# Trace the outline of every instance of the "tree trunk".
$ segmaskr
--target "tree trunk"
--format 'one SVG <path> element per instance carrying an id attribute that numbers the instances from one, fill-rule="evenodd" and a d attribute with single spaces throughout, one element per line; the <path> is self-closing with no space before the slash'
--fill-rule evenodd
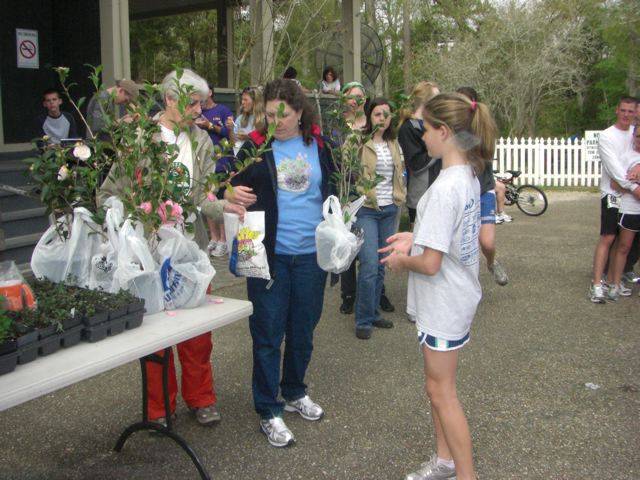
<path id="1" fill-rule="evenodd" d="M 403 0 L 403 67 L 404 89 L 406 94 L 410 94 L 411 88 L 411 64 L 412 60 L 411 55 L 411 14 L 412 0 Z"/>

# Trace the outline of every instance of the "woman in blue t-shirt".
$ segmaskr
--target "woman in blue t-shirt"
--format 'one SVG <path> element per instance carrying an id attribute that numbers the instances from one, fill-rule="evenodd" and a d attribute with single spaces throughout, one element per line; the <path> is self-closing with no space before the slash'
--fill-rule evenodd
<path id="1" fill-rule="evenodd" d="M 260 417 L 260 426 L 272 446 L 283 447 L 294 443 L 294 436 L 282 419 L 283 410 L 298 413 L 308 421 L 321 420 L 324 410 L 307 396 L 304 379 L 313 348 L 313 332 L 321 316 L 326 273 L 319 268 L 316 257 L 315 230 L 323 218 L 322 205 L 329 193 L 329 179 L 332 163 L 329 149 L 320 136 L 320 128 L 313 123 L 314 116 L 312 108 L 298 86 L 289 80 L 279 79 L 265 85 L 264 96 L 267 124 L 263 129 L 249 133 L 250 142 L 242 147 L 238 156 L 241 162 L 255 145 L 265 144 L 268 125 L 276 123 L 274 138 L 262 156 L 262 160 L 233 178 L 233 192 L 224 193 L 230 201 L 246 206 L 249 211 L 265 211 L 265 245 L 272 280 L 247 278 L 248 299 L 254 304 L 249 326 L 253 342 L 253 395 L 255 408 Z M 284 359 L 280 351 L 283 338 L 285 342 Z M 280 392 L 285 402 L 277 400 Z"/>

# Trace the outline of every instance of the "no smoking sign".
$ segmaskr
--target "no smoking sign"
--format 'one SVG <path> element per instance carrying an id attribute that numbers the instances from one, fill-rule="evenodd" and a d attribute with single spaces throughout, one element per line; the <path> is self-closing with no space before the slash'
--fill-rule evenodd
<path id="1" fill-rule="evenodd" d="M 17 68 L 39 69 L 39 55 L 38 30 L 16 29 L 17 62 Z"/>

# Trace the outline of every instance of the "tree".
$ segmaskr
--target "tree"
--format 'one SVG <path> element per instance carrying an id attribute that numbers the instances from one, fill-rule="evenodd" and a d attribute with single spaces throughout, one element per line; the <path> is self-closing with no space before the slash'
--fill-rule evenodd
<path id="1" fill-rule="evenodd" d="M 491 107 L 505 132 L 510 135 L 534 135 L 536 131 L 536 121 L 543 105 L 547 102 L 573 95 L 584 87 L 584 79 L 593 54 L 593 39 L 582 27 L 582 20 L 574 17 L 570 22 L 556 11 L 548 9 L 543 2 L 537 1 L 521 5 L 514 2 L 497 8 L 494 12 L 486 15 L 475 30 L 460 32 L 448 43 L 437 45 L 430 44 L 422 45 L 414 63 L 414 79 L 428 78 L 437 81 L 445 89 L 451 90 L 462 85 L 473 85 Z"/>

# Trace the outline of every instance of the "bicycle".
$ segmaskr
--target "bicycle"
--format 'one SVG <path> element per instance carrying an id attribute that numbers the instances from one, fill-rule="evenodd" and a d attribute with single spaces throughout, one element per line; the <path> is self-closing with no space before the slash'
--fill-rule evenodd
<path id="1" fill-rule="evenodd" d="M 521 171 L 511 170 L 507 170 L 505 174 L 494 173 L 496 180 L 504 184 L 506 188 L 505 197 L 505 205 L 511 205 L 516 204 L 519 209 L 525 214 L 531 216 L 540 216 L 545 212 L 548 206 L 548 201 L 546 195 L 540 188 L 533 185 L 526 184 L 518 186 L 513 185 L 513 181 L 521 175 Z"/>

